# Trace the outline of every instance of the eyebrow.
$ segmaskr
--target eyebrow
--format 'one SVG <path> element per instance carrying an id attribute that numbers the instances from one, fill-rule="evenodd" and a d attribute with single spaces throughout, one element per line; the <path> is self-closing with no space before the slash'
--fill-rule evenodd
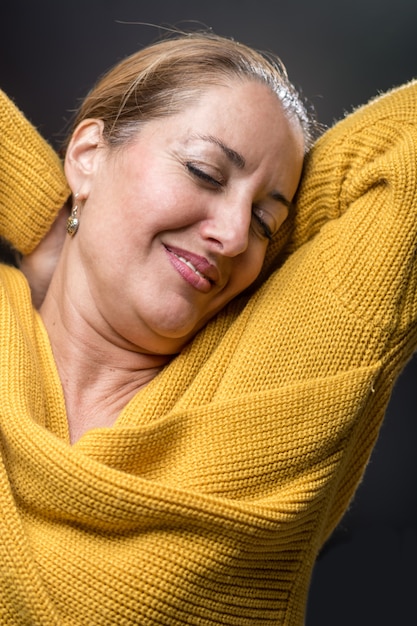
<path id="1" fill-rule="evenodd" d="M 243 169 L 246 165 L 246 161 L 242 155 L 225 144 L 218 138 L 214 136 L 210 135 L 197 135 L 198 138 L 204 141 L 207 141 L 216 145 L 220 148 L 229 160 L 239 169 Z M 269 195 L 271 199 L 277 202 L 284 204 L 288 209 L 292 206 L 292 202 L 285 197 L 281 192 L 277 191 L 272 191 Z"/>
<path id="2" fill-rule="evenodd" d="M 216 145 L 221 149 L 230 161 L 240 169 L 244 169 L 246 162 L 243 156 L 225 144 L 218 138 L 214 136 L 210 135 L 198 135 L 198 138 L 207 141 Z"/>
<path id="3" fill-rule="evenodd" d="M 272 199 L 277 202 L 279 202 L 283 204 L 289 209 L 293 206 L 293 203 L 289 200 L 281 193 L 278 191 L 274 191 L 269 194 Z"/>

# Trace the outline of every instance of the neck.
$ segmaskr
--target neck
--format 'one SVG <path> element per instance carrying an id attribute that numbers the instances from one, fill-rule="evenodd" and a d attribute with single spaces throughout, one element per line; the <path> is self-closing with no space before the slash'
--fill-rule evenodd
<path id="1" fill-rule="evenodd" d="M 112 339 L 80 314 L 69 299 L 56 288 L 53 281 L 40 311 L 40 313 L 48 334 L 63 389 L 67 414 L 69 434 L 71 443 L 75 443 L 85 432 L 96 427 L 109 427 L 113 425 L 119 414 L 135 394 L 150 382 L 172 358 L 172 355 L 161 355 L 142 352 L 135 347 Z"/>

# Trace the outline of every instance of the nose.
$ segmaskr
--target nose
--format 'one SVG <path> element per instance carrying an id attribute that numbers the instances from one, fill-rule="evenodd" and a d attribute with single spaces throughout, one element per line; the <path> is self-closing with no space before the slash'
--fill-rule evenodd
<path id="1" fill-rule="evenodd" d="M 207 217 L 203 222 L 201 226 L 203 237 L 208 240 L 225 256 L 234 257 L 244 252 L 248 248 L 251 219 L 251 203 L 243 200 L 228 201 L 225 197 L 221 200 L 217 199 L 209 209 Z"/>

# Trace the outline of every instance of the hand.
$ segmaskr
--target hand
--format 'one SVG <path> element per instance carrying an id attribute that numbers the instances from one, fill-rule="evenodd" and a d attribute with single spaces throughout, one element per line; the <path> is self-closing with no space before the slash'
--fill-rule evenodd
<path id="1" fill-rule="evenodd" d="M 56 219 L 48 233 L 35 249 L 33 252 L 26 256 L 22 257 L 19 267 L 26 277 L 30 286 L 32 294 L 32 301 L 35 308 L 39 309 L 43 301 L 49 286 L 54 271 L 58 262 L 66 235 L 66 221 L 70 213 L 70 206 L 66 203 L 60 210 Z"/>

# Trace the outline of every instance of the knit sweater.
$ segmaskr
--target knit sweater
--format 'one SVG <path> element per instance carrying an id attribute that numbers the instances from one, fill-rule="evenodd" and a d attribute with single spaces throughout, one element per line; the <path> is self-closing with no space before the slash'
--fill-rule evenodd
<path id="1" fill-rule="evenodd" d="M 417 82 L 413 82 L 382 96 L 353 113 L 322 136 L 308 158 L 294 214 L 268 252 L 262 284 L 224 309 L 161 373 L 128 403 L 113 427 L 90 430 L 72 447 L 69 443 L 63 393 L 46 332 L 38 313 L 32 309 L 28 285 L 18 269 L 2 266 L 0 270 L 0 418 L 1 440 L 0 493 L 0 623 L 16 626 L 39 625 L 256 625 L 302 626 L 312 566 L 320 548 L 344 512 L 360 479 L 375 441 L 394 382 L 417 345 L 417 157 Z M 68 192 L 56 155 L 3 94 L 0 104 L 0 233 L 22 252 L 29 252 L 43 236 Z"/>

